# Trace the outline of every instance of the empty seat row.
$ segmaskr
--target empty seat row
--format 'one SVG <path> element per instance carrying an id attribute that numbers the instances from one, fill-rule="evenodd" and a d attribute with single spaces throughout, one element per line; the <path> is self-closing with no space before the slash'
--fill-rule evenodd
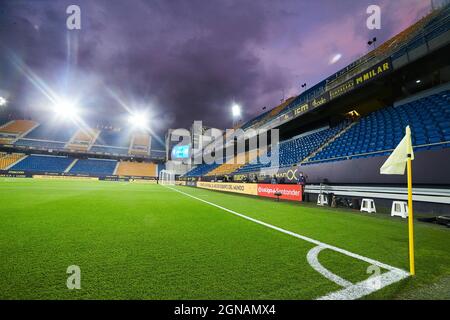
<path id="1" fill-rule="evenodd" d="M 362 118 L 352 127 L 312 158 L 310 162 L 341 160 L 351 158 L 374 156 L 384 154 L 389 154 L 401 140 L 405 134 L 405 127 L 410 125 L 412 133 L 412 143 L 416 150 L 420 150 L 446 147 L 450 142 L 450 91 L 445 91 L 440 93 L 421 98 L 401 105 L 388 107 L 374 112 Z"/>
<path id="2" fill-rule="evenodd" d="M 26 156 L 25 155 L 20 153 L 14 153 L 10 154 L 2 153 L 0 157 L 0 170 L 4 170 L 8 169 L 11 165 L 18 161 L 22 158 Z"/>
<path id="3" fill-rule="evenodd" d="M 57 156 L 35 155 L 29 155 L 9 169 L 12 170 L 31 171 L 40 172 L 49 172 L 60 173 L 65 171 L 74 160 L 73 158 L 67 157 Z"/>
<path id="4" fill-rule="evenodd" d="M 90 152 L 101 153 L 115 154 L 124 155 L 128 154 L 128 148 L 119 147 L 101 146 L 97 146 L 95 145 L 91 147 Z"/>
<path id="5" fill-rule="evenodd" d="M 284 167 L 299 163 L 303 160 L 342 130 L 349 125 L 349 121 L 344 121 L 333 127 L 314 132 L 295 138 L 280 143 L 278 150 L 278 157 L 273 150 L 268 152 L 265 158 L 259 157 L 257 163 L 250 163 L 240 168 L 233 173 L 237 174 L 248 173 L 257 171 L 263 168 L 267 168 L 272 166 L 277 167 Z M 268 161 L 269 158 L 272 161 Z M 272 157 L 277 157 L 273 159 Z"/>
<path id="6" fill-rule="evenodd" d="M 202 164 L 195 167 L 185 174 L 185 176 L 190 177 L 197 177 L 206 175 L 209 172 L 213 170 L 219 166 L 221 164 L 217 164 L 215 163 L 213 164 Z"/>
<path id="7" fill-rule="evenodd" d="M 101 175 L 113 175 L 117 164 L 117 160 L 101 159 L 79 159 L 69 171 L 69 173 L 78 174 Z"/>
<path id="8" fill-rule="evenodd" d="M 34 148 L 47 149 L 64 149 L 65 145 L 65 143 L 63 142 L 49 141 L 36 140 L 20 139 L 16 141 L 15 145 L 18 146 Z"/>
<path id="9" fill-rule="evenodd" d="M 32 155 L 26 156 L 22 154 L 10 154 L 0 159 L 0 164 L 3 169 L 15 162 L 18 162 L 8 169 L 13 170 L 40 172 L 55 173 L 62 173 L 66 171 L 73 174 L 98 175 L 112 175 L 114 172 L 118 162 L 116 160 L 102 159 L 75 159 L 71 157 L 59 156 L 37 155 Z M 21 161 L 20 158 L 24 158 Z"/>
<path id="10" fill-rule="evenodd" d="M 145 162 L 138 162 L 124 161 L 120 161 L 116 174 L 120 176 L 142 176 L 157 177 L 157 165 L 153 163 Z"/>

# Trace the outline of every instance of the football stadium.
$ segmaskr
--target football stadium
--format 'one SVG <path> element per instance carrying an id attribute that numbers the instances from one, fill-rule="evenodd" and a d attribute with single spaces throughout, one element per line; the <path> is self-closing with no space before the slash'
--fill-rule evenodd
<path id="1" fill-rule="evenodd" d="M 226 88 L 221 73 L 226 73 L 227 58 L 224 54 L 213 76 L 202 77 L 202 71 L 214 67 L 194 54 L 200 45 L 208 55 L 217 49 L 200 40 L 184 54 L 189 68 L 176 62 L 177 53 L 167 58 L 171 66 L 164 69 L 153 49 L 138 43 L 143 31 L 128 29 L 127 37 L 136 37 L 133 49 L 118 42 L 113 45 L 105 38 L 87 39 L 90 27 L 110 36 L 118 30 L 89 21 L 100 6 L 106 20 L 114 16 L 108 12 L 125 10 L 115 1 L 111 6 L 95 1 L 70 8 L 63 0 L 46 7 L 45 3 L 5 2 L 0 24 L 2 37 L 19 32 L 23 37 L 10 36 L 2 45 L 0 96 L 0 299 L 5 300 L 334 300 L 450 300 L 450 2 L 411 1 L 421 8 L 409 23 L 386 34 L 366 26 L 368 3 L 363 5 L 361 29 L 370 36 L 358 56 L 334 55 L 323 70 L 312 71 L 318 81 L 300 79 L 295 89 L 283 91 L 281 99 L 261 108 L 256 99 L 252 107 L 240 97 L 256 90 L 238 72 L 226 105 L 214 110 Z M 101 67 L 120 78 L 121 88 L 98 80 L 94 70 L 80 76 L 82 60 L 97 50 L 116 50 L 122 63 L 117 65 L 106 59 L 83 67 L 83 72 Z M 38 61 L 50 59 L 51 44 L 46 37 L 62 38 L 62 65 L 33 67 Z M 147 68 L 156 69 L 157 79 L 152 79 L 152 96 L 137 95 Z M 54 10 L 61 10 L 61 35 L 46 26 L 50 20 L 38 20 L 41 13 L 51 18 Z M 330 46 L 350 46 L 348 34 L 340 34 Z M 308 65 L 321 50 L 311 44 L 309 56 L 299 57 Z M 174 90 L 177 77 L 190 72 L 194 74 Z M 190 109 L 202 97 L 209 108 Z M 338 3 L 323 2 L 324 10 L 332 11 Z M 404 15 L 408 13 L 383 13 L 385 1 L 381 2 L 381 14 Z M 202 23 L 220 18 L 213 12 Z M 210 12 L 199 8 L 207 4 L 196 2 L 195 11 Z M 130 69 L 136 59 L 147 62 Z M 34 42 L 31 32 L 39 32 L 38 42 Z M 206 90 L 199 92 L 197 82 L 202 82 Z M 130 5 L 140 12 L 140 1 Z M 62 77 L 54 83 L 49 73 Z M 198 37 L 210 32 L 206 25 Z M 413 11 L 408 1 L 398 1 Z M 133 98 L 126 91 L 134 85 Z M 232 6 L 233 15 L 243 12 Z M 24 23 L 23 16 L 29 17 L 29 27 Z M 281 60 L 295 59 L 288 53 Z M 161 33 L 170 42 L 172 34 Z M 98 91 L 98 82 L 108 89 Z M 138 19 L 123 13 L 126 20 Z M 164 24 L 163 18 L 150 24 Z M 124 54 L 138 48 L 140 53 Z M 317 43 L 330 40 L 324 36 Z M 130 75 L 122 78 L 123 69 Z M 84 49 L 88 44 L 96 49 Z"/>

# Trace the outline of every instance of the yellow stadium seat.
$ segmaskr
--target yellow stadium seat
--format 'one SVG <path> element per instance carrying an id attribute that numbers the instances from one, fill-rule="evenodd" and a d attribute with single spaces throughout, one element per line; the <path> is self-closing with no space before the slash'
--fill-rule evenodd
<path id="1" fill-rule="evenodd" d="M 18 153 L 14 153 L 10 154 L 7 154 L 0 158 L 0 170 L 5 170 L 12 164 L 16 162 L 25 156 L 24 154 Z"/>
<path id="2" fill-rule="evenodd" d="M 4 126 L 5 127 L 0 128 L 0 132 L 15 133 L 23 133 L 28 131 L 34 127 L 37 123 L 33 121 L 27 120 L 16 120 L 9 123 Z"/>
<path id="3" fill-rule="evenodd" d="M 237 170 L 252 160 L 256 157 L 257 153 L 252 153 L 246 152 L 243 154 L 239 154 L 229 161 L 219 166 L 213 170 L 209 172 L 206 176 L 221 176 L 225 175 L 230 174 Z"/>
<path id="4" fill-rule="evenodd" d="M 153 163 L 139 162 L 121 161 L 117 170 L 117 175 L 122 176 L 140 176 L 157 177 L 157 165 Z"/>

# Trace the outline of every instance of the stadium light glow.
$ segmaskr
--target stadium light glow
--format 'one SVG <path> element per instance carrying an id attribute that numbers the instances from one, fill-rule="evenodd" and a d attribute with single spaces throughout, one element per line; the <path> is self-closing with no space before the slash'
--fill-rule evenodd
<path id="1" fill-rule="evenodd" d="M 7 100 L 3 97 L 0 96 L 0 107 L 5 106 L 7 104 Z"/>
<path id="2" fill-rule="evenodd" d="M 73 119 L 77 117 L 79 113 L 79 110 L 75 103 L 70 101 L 67 99 L 62 99 L 56 103 L 54 107 L 54 110 L 57 115 L 65 119 Z"/>
<path id="3" fill-rule="evenodd" d="M 147 129 L 148 127 L 148 116 L 147 112 L 136 112 L 138 113 L 133 113 L 129 116 L 128 121 L 134 128 L 139 129 Z"/>
<path id="4" fill-rule="evenodd" d="M 331 65 L 336 63 L 342 58 L 342 54 L 338 53 L 335 54 L 330 58 L 329 63 Z"/>
<path id="5" fill-rule="evenodd" d="M 241 114 L 241 107 L 237 104 L 233 104 L 232 109 L 232 113 L 233 117 L 239 117 Z"/>

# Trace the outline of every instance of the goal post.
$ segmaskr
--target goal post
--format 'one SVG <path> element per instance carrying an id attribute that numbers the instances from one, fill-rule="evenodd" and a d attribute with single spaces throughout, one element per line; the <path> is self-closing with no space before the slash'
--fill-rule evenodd
<path id="1" fill-rule="evenodd" d="M 159 184 L 164 185 L 175 185 L 175 173 L 165 170 L 161 170 L 159 174 Z"/>

